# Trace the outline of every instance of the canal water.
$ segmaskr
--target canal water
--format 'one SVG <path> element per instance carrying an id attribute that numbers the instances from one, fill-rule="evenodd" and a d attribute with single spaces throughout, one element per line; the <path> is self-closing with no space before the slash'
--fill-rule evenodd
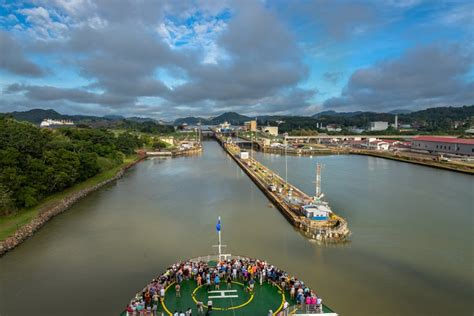
<path id="1" fill-rule="evenodd" d="M 321 245 L 307 240 L 291 226 L 249 179 L 215 142 L 205 142 L 203 155 L 170 159 L 149 159 L 129 170 L 122 179 L 86 197 L 65 213 L 55 218 L 29 240 L 0 259 L 0 315 L 118 315 L 131 297 L 149 281 L 169 265 L 181 259 L 212 253 L 211 245 L 216 243 L 215 221 L 221 215 L 223 240 L 229 253 L 262 258 L 301 278 L 321 295 L 325 303 L 343 315 L 473 315 L 473 238 L 474 180 L 472 176 L 371 157 L 355 156 L 287 157 L 288 180 L 310 194 L 314 191 L 315 162 L 324 164 L 322 189 L 334 210 L 348 220 L 352 233 L 351 242 L 343 245 Z M 255 157 L 285 177 L 285 157 L 258 153 Z"/>

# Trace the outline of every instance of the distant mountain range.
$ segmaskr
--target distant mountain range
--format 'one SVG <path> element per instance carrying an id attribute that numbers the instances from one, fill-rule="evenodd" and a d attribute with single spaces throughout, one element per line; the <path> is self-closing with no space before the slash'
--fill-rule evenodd
<path id="1" fill-rule="evenodd" d="M 295 118 L 316 119 L 325 121 L 330 120 L 338 120 L 338 118 L 360 118 L 362 117 L 371 120 L 386 120 L 393 121 L 396 114 L 400 118 L 419 117 L 423 116 L 425 120 L 429 118 L 425 116 L 435 115 L 437 113 L 442 113 L 448 117 L 459 119 L 468 117 L 473 115 L 474 106 L 464 106 L 462 107 L 442 107 L 430 108 L 414 112 L 403 109 L 398 109 L 385 113 L 381 113 L 365 111 L 343 112 L 338 112 L 331 110 L 320 112 L 309 117 L 282 115 L 259 115 L 257 118 L 259 122 L 265 122 L 274 120 L 295 119 Z M 209 118 L 197 117 L 189 117 L 179 118 L 174 121 L 175 126 L 184 123 L 192 125 L 199 123 L 204 124 L 213 125 L 222 123 L 226 121 L 235 125 L 240 125 L 249 120 L 255 119 L 255 117 L 251 117 L 239 114 L 235 112 L 226 112 L 218 116 Z"/>
<path id="2" fill-rule="evenodd" d="M 187 124 L 191 125 L 195 125 L 199 123 L 203 125 L 216 125 L 227 121 L 228 122 L 233 125 L 242 125 L 246 121 L 253 119 L 247 116 L 241 115 L 235 112 L 226 112 L 218 116 L 209 118 L 197 117 L 191 117 L 179 118 L 174 121 L 175 125 Z"/>
<path id="3" fill-rule="evenodd" d="M 415 126 L 421 131 L 431 132 L 432 131 L 446 131 L 451 129 L 455 126 L 472 126 L 474 123 L 474 105 L 469 106 L 455 107 L 438 107 L 412 112 L 405 110 L 394 110 L 388 113 L 365 112 L 361 111 L 349 112 L 324 111 L 311 116 L 260 115 L 257 119 L 259 125 L 267 125 L 279 126 L 281 132 L 289 132 L 294 130 L 307 129 L 316 129 L 317 124 L 320 126 L 326 126 L 330 124 L 335 124 L 348 130 L 353 127 L 362 128 L 367 128 L 372 121 L 385 121 L 393 124 L 396 115 L 398 115 L 398 124 L 409 124 Z M 178 118 L 173 124 L 178 125 L 185 123 L 191 125 L 199 123 L 203 125 L 214 125 L 222 123 L 226 121 L 234 125 L 243 125 L 244 122 L 256 118 L 243 115 L 233 112 L 227 112 L 218 116 L 209 118 L 195 117 Z"/>
<path id="4" fill-rule="evenodd" d="M 474 124 L 474 105 L 458 107 L 438 107 L 412 112 L 405 110 L 394 110 L 387 113 L 381 113 L 357 111 L 353 112 L 324 111 L 311 116 L 265 115 L 259 115 L 257 119 L 259 124 L 279 125 L 282 131 L 297 129 L 315 129 L 317 123 L 325 125 L 335 124 L 345 127 L 366 127 L 372 121 L 385 121 L 393 123 L 396 114 L 400 124 L 419 124 L 437 127 L 442 126 L 446 127 L 456 122 L 463 122 L 467 124 Z M 73 120 L 77 124 L 84 124 L 94 127 L 131 126 L 138 124 L 169 124 L 173 124 L 149 118 L 135 117 L 126 117 L 114 115 L 101 116 L 69 115 L 64 115 L 52 110 L 34 109 L 29 111 L 5 113 L 2 115 L 9 115 L 17 119 L 39 124 L 45 118 Z M 199 123 L 203 125 L 216 125 L 226 121 L 234 125 L 241 125 L 245 122 L 256 118 L 233 112 L 226 112 L 218 116 L 206 118 L 202 117 L 191 117 L 179 118 L 174 121 L 174 125 L 180 125 L 185 123 L 189 125 L 195 125 Z"/>
<path id="5" fill-rule="evenodd" d="M 174 121 L 175 126 L 185 123 L 191 125 L 195 125 L 199 123 L 206 125 L 214 125 L 222 123 L 226 121 L 234 125 L 242 125 L 246 121 L 254 119 L 256 118 L 239 114 L 235 112 L 226 112 L 218 116 L 209 118 L 197 117 L 189 117 L 179 118 Z M 408 113 L 411 111 L 395 110 L 388 113 L 381 113 L 357 111 L 353 112 L 338 112 L 329 110 L 315 114 L 308 118 L 313 118 L 317 119 L 326 117 L 352 117 L 360 115 L 372 116 L 373 115 L 392 115 L 404 113 Z M 282 115 L 261 115 L 257 117 L 258 122 L 263 122 L 275 120 L 283 120 L 290 117 L 295 118 L 294 116 Z"/>
<path id="6" fill-rule="evenodd" d="M 179 118 L 174 121 L 174 125 L 179 125 L 185 123 L 190 125 L 194 125 L 198 123 L 205 125 L 214 125 L 222 123 L 226 121 L 234 125 L 242 125 L 246 121 L 250 120 L 255 119 L 255 117 L 251 117 L 239 114 L 235 112 L 227 112 L 218 116 L 209 118 L 197 117 L 191 117 Z M 320 119 L 321 118 L 335 117 L 346 118 L 362 115 L 370 116 L 377 115 L 381 115 L 386 116 L 388 115 L 395 116 L 390 113 L 380 113 L 356 111 L 354 112 L 338 112 L 330 110 L 326 111 L 320 112 L 312 116 L 306 118 Z M 261 115 L 257 117 L 258 122 L 264 122 L 298 118 L 298 116 L 278 115 Z"/>
<path id="7" fill-rule="evenodd" d="M 45 119 L 70 120 L 74 121 L 77 124 L 85 124 L 95 126 L 106 126 L 112 122 L 127 121 L 142 123 L 144 122 L 165 123 L 151 118 L 133 117 L 125 117 L 117 115 L 108 115 L 100 117 L 98 116 L 76 115 L 69 115 L 61 114 L 54 110 L 50 109 L 45 110 L 43 109 L 33 109 L 26 111 L 18 111 L 6 113 L 1 113 L 4 115 L 9 115 L 13 117 L 18 120 L 32 122 L 30 123 L 39 124 Z"/>

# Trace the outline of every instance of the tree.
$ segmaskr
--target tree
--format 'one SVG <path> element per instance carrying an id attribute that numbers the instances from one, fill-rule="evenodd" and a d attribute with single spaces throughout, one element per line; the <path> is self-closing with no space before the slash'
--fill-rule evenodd
<path id="1" fill-rule="evenodd" d="M 126 133 L 122 133 L 117 137 L 116 142 L 116 148 L 125 154 L 131 154 L 133 153 L 135 148 L 139 147 L 142 145 L 142 141 L 137 137 L 127 132 Z"/>
<path id="2" fill-rule="evenodd" d="M 0 215 L 6 215 L 10 214 L 14 212 L 15 208 L 12 196 L 12 191 L 10 191 L 7 187 L 2 184 L 0 184 Z"/>
<path id="3" fill-rule="evenodd" d="M 138 137 L 126 132 L 117 136 L 107 130 L 99 129 L 63 128 L 55 130 L 49 130 L 41 129 L 29 123 L 20 122 L 8 117 L 1 117 L 0 125 L 0 215 L 10 211 L 11 207 L 31 207 L 52 193 L 58 192 L 96 175 L 102 171 L 108 170 L 122 163 L 126 154 L 132 154 L 135 148 L 141 147 L 142 141 Z"/>
<path id="4" fill-rule="evenodd" d="M 153 142 L 153 148 L 159 149 L 163 149 L 168 147 L 169 146 L 168 143 L 165 142 L 159 139 L 158 139 Z"/>

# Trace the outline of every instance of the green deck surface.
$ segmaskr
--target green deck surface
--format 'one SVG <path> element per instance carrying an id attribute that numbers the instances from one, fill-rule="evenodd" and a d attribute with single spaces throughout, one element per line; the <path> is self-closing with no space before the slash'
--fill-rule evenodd
<path id="1" fill-rule="evenodd" d="M 238 295 L 238 298 L 226 298 L 212 299 L 213 303 L 213 307 L 212 315 L 260 315 L 267 316 L 270 309 L 276 314 L 281 308 L 285 299 L 289 302 L 291 307 L 297 303 L 290 298 L 289 292 L 282 293 L 279 287 L 264 283 L 262 285 L 256 284 L 252 294 L 245 291 L 241 282 L 232 283 L 230 290 L 236 290 L 237 292 L 227 293 L 231 294 Z M 181 282 L 181 297 L 176 297 L 175 282 L 167 288 L 164 302 L 159 305 L 157 314 L 161 315 L 162 311 L 166 315 L 172 315 L 176 311 L 181 312 L 191 308 L 194 315 L 198 315 L 197 310 L 196 303 L 192 296 L 194 291 L 194 298 L 203 302 L 205 306 L 204 313 L 207 309 L 208 295 L 216 295 L 216 293 L 208 294 L 205 285 L 197 289 L 196 281 L 190 280 Z M 225 282 L 220 285 L 220 290 L 228 290 L 227 286 Z M 323 313 L 329 313 L 334 312 L 324 305 Z M 125 316 L 127 312 L 123 312 L 121 315 Z M 211 291 L 215 290 L 213 285 Z"/>
<path id="2" fill-rule="evenodd" d="M 173 283 L 166 288 L 165 298 L 158 307 L 157 315 L 165 314 L 166 315 L 172 315 L 176 312 L 184 312 L 191 307 L 193 315 L 198 315 L 196 303 L 200 300 L 204 305 L 204 313 L 206 313 L 209 296 L 222 295 L 236 295 L 239 297 L 211 298 L 213 305 L 212 315 L 238 315 L 267 316 L 271 309 L 275 316 L 281 309 L 285 300 L 289 302 L 291 307 L 296 306 L 296 301 L 292 300 L 288 291 L 282 291 L 279 286 L 273 286 L 265 281 L 261 286 L 256 282 L 252 294 L 244 290 L 248 284 L 241 280 L 232 283 L 231 287 L 227 289 L 227 285 L 225 281 L 221 281 L 219 291 L 225 291 L 232 290 L 236 292 L 227 292 L 223 294 L 208 292 L 205 285 L 198 287 L 196 280 L 185 280 L 180 285 L 180 297 L 177 297 L 175 287 L 177 283 Z M 335 313 L 331 309 L 323 305 L 323 313 Z M 213 284 L 209 291 L 215 291 L 217 290 Z M 215 262 L 209 261 L 210 266 L 215 266 Z M 127 312 L 123 312 L 120 316 L 126 316 Z M 301 310 L 293 313 L 294 314 L 300 314 Z"/>
<path id="3" fill-rule="evenodd" d="M 266 283 L 261 286 L 256 283 L 253 294 L 244 291 L 244 285 L 233 283 L 231 289 L 238 291 L 229 294 L 238 295 L 238 298 L 226 298 L 212 299 L 214 308 L 212 314 L 219 315 L 267 315 L 270 309 L 275 313 L 280 307 L 284 298 L 283 297 L 281 291 L 278 287 L 274 287 Z M 193 315 L 197 315 L 197 310 L 195 302 L 192 295 L 197 286 L 193 279 L 188 281 L 183 281 L 181 285 L 181 297 L 176 297 L 175 285 L 174 284 L 167 289 L 164 302 L 164 306 L 160 306 L 159 310 L 166 312 L 165 306 L 171 313 L 187 310 L 190 306 L 193 310 Z M 195 299 L 202 301 L 207 307 L 208 296 L 216 293 L 208 294 L 204 285 L 195 291 Z M 220 290 L 228 290 L 225 282 L 220 286 Z M 210 291 L 215 290 L 213 285 Z"/>

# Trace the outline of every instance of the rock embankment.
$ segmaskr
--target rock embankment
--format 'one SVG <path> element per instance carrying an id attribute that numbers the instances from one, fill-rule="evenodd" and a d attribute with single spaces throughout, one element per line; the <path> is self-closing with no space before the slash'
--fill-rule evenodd
<path id="1" fill-rule="evenodd" d="M 122 177 L 125 171 L 137 163 L 143 160 L 145 158 L 141 158 L 127 165 L 121 169 L 111 178 L 101 182 L 93 186 L 83 189 L 68 196 L 61 201 L 39 212 L 37 216 L 31 220 L 31 222 L 21 227 L 11 236 L 0 242 L 0 257 L 4 255 L 4 254 L 17 246 L 30 237 L 51 219 L 65 211 L 76 202 L 90 193 L 95 191 L 103 186 L 112 182 Z"/>

